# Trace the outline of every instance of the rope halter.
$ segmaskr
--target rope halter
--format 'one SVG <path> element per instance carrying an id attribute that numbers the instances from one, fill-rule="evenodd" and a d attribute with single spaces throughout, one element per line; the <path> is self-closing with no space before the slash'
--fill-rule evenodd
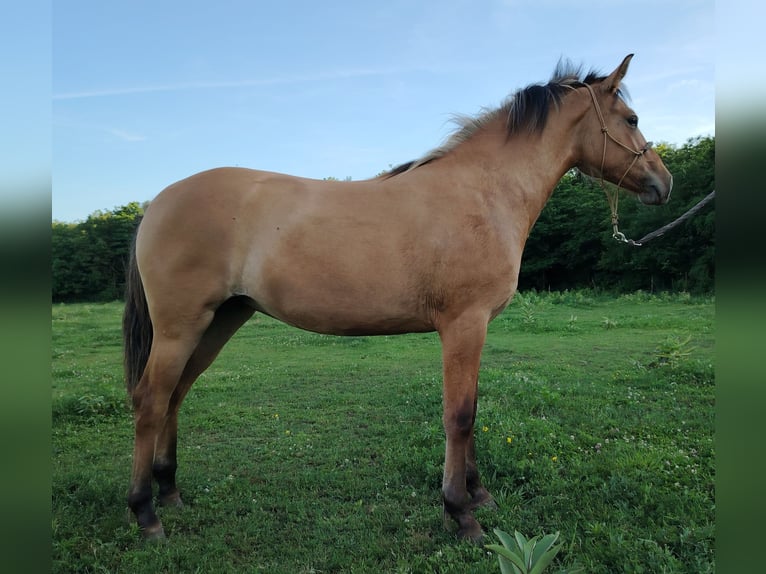
<path id="1" fill-rule="evenodd" d="M 611 210 L 611 220 L 613 228 L 613 238 L 618 241 L 637 246 L 642 244 L 631 239 L 627 239 L 623 233 L 619 231 L 618 224 L 618 212 L 619 190 L 623 181 L 639 159 L 651 148 L 652 143 L 648 142 L 639 150 L 634 149 L 616 139 L 609 131 L 594 91 L 590 84 L 584 84 L 591 96 L 601 127 L 604 139 L 600 172 L 600 183 L 608 200 Z M 605 183 L 604 178 L 604 167 L 606 155 L 607 142 L 607 138 L 634 155 L 633 160 L 620 178 L 613 193 L 610 192 Z"/>

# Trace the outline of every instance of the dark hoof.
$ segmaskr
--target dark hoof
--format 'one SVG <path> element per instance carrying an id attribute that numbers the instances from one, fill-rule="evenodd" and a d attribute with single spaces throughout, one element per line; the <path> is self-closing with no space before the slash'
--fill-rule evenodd
<path id="1" fill-rule="evenodd" d="M 477 545 L 481 546 L 484 540 L 484 533 L 480 525 L 474 519 L 474 524 L 464 526 L 458 529 L 457 536 L 459 540 L 465 540 Z"/>
<path id="2" fill-rule="evenodd" d="M 499 506 L 491 495 L 486 489 L 482 489 L 482 491 L 478 491 L 474 496 L 471 501 L 471 508 L 474 509 L 481 507 L 494 511 L 499 509 Z"/>
<path id="3" fill-rule="evenodd" d="M 176 493 L 166 496 L 159 498 L 158 503 L 161 506 L 165 508 L 173 508 L 180 509 L 184 508 L 184 504 L 181 498 L 179 493 Z"/>
<path id="4" fill-rule="evenodd" d="M 453 516 L 445 509 L 443 516 L 444 526 L 446 530 L 451 530 L 451 526 L 456 522 L 458 526 L 456 535 L 459 540 L 467 540 L 480 545 L 484 537 L 484 533 L 480 525 L 470 512 L 465 512 L 457 516 Z"/>
<path id="5" fill-rule="evenodd" d="M 148 542 L 157 542 L 164 541 L 166 537 L 164 530 L 161 523 L 142 529 L 143 539 Z"/>

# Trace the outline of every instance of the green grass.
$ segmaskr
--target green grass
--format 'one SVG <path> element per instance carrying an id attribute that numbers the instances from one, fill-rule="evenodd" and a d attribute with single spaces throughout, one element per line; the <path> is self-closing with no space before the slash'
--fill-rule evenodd
<path id="1" fill-rule="evenodd" d="M 244 326 L 191 391 L 181 411 L 178 480 L 187 508 L 159 511 L 169 538 L 164 544 L 143 544 L 125 503 L 131 462 L 132 422 L 121 378 L 120 303 L 53 306 L 52 382 L 53 404 L 53 559 L 55 572 L 410 572 L 499 573 L 496 557 L 485 549 L 455 539 L 442 525 L 440 490 L 444 443 L 441 425 L 441 374 L 439 338 L 434 334 L 371 338 L 336 338 L 301 332 L 259 315 Z M 714 571 L 714 300 L 682 296 L 634 295 L 612 298 L 585 292 L 521 295 L 492 323 L 483 356 L 476 437 L 480 471 L 501 509 L 476 512 L 485 529 L 519 530 L 530 536 L 560 531 L 563 547 L 549 571 L 583 568 L 586 573 L 687 572 L 697 574 Z"/>

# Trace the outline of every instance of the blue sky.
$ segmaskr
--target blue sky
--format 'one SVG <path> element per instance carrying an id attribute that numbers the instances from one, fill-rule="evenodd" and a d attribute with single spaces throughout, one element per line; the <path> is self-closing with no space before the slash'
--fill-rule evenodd
<path id="1" fill-rule="evenodd" d="M 451 132 L 451 113 L 476 114 L 481 108 L 497 106 L 511 91 L 547 79 L 561 56 L 608 73 L 629 53 L 636 54 L 626 81 L 646 139 L 681 144 L 694 136 L 715 134 L 715 10 L 713 1 L 541 0 L 308 1 L 170 0 L 115 2 L 72 0 L 53 3 L 52 114 L 53 181 L 52 218 L 61 221 L 79 221 L 97 210 L 109 210 L 129 202 L 149 200 L 170 183 L 204 169 L 230 164 L 312 177 L 365 178 L 426 153 Z"/>

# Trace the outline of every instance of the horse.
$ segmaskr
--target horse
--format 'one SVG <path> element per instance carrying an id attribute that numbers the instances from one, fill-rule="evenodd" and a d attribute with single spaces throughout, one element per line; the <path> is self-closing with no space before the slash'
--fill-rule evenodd
<path id="1" fill-rule="evenodd" d="M 531 85 L 512 94 L 497 109 L 486 109 L 475 117 L 460 117 L 457 129 L 442 145 L 421 158 L 370 179 L 358 181 L 314 180 L 272 172 L 228 167 L 201 172 L 168 186 L 149 204 L 136 232 L 128 265 L 123 325 L 125 378 L 134 416 L 135 436 L 128 502 L 145 540 L 166 537 L 153 505 L 153 479 L 158 483 L 158 505 L 183 506 L 176 480 L 178 412 L 189 389 L 234 333 L 257 311 L 303 330 L 332 335 L 384 335 L 437 331 L 441 346 L 443 377 L 443 426 L 446 440 L 442 487 L 444 521 L 454 520 L 458 538 L 480 541 L 484 531 L 472 513 L 478 506 L 496 504 L 481 480 L 477 465 L 473 429 L 476 414 L 479 364 L 489 322 L 509 304 L 516 290 L 523 249 L 530 231 L 558 181 L 570 169 L 619 185 L 650 206 L 666 203 L 672 188 L 672 176 L 638 129 L 638 116 L 628 105 L 622 82 L 633 56 L 629 54 L 609 76 L 560 60 L 549 82 Z"/>

